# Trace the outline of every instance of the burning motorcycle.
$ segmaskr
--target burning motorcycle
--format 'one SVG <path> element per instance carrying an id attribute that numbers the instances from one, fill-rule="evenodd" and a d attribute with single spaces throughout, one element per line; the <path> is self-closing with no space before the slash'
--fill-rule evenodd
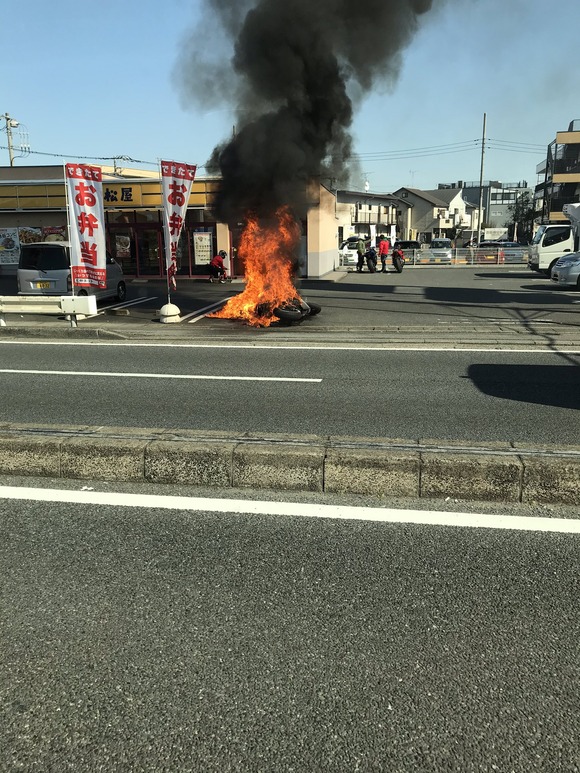
<path id="1" fill-rule="evenodd" d="M 300 297 L 296 297 L 274 308 L 272 313 L 282 322 L 286 324 L 290 324 L 303 321 L 307 316 L 314 316 L 321 312 L 322 308 L 320 305 L 313 302 L 307 302 Z"/>

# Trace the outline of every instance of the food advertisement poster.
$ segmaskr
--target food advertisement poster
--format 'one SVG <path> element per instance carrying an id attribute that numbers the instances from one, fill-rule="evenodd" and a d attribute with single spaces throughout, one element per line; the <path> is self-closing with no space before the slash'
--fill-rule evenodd
<path id="1" fill-rule="evenodd" d="M 43 240 L 51 242 L 56 241 L 67 241 L 67 226 L 46 226 L 42 228 Z"/>
<path id="2" fill-rule="evenodd" d="M 20 249 L 19 247 L 18 228 L 0 228 L 0 264 L 13 264 L 18 262 Z"/>
<path id="3" fill-rule="evenodd" d="M 194 233 L 193 238 L 194 248 L 195 264 L 198 265 L 209 264 L 212 257 L 212 234 L 208 232 L 200 232 L 198 233 Z"/>
<path id="4" fill-rule="evenodd" d="M 38 227 L 18 227 L 18 233 L 20 245 L 34 243 L 38 242 L 43 241 L 44 237 L 43 236 L 42 228 Z"/>

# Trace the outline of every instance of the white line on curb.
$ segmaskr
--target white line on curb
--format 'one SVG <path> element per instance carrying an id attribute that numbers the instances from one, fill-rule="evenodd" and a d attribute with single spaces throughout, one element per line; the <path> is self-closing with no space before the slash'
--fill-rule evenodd
<path id="1" fill-rule="evenodd" d="M 238 381 L 283 382 L 321 383 L 323 379 L 286 377 L 230 376 L 204 375 L 144 373 L 122 373 L 90 371 L 71 371 L 24 369 L 0 369 L 0 373 L 10 374 L 73 376 L 93 376 L 117 378 L 137 378 L 191 380 L 215 380 Z"/>
<path id="2" fill-rule="evenodd" d="M 316 518 L 455 527 L 580 534 L 580 519 L 571 519 L 434 511 L 412 510 L 372 507 L 339 506 L 307 503 L 275 502 L 251 500 L 225 499 L 82 491 L 75 491 L 63 489 L 40 489 L 24 487 L 0 486 L 0 499 L 87 504 L 120 507 L 130 507 L 223 513 Z"/>
<path id="3" fill-rule="evenodd" d="M 359 347 L 355 345 L 350 346 L 340 345 L 261 344 L 185 343 L 142 342 L 84 341 L 41 341 L 19 340 L 0 340 L 0 345 L 66 346 L 155 348 L 214 349 L 286 350 L 306 351 L 353 351 L 358 353 L 373 352 L 411 352 L 432 353 L 436 352 L 457 353 L 492 353 L 549 354 L 561 356 L 563 354 L 580 355 L 580 349 L 557 348 L 506 348 L 499 346 L 491 347 L 470 347 L 396 346 L 392 345 Z"/>

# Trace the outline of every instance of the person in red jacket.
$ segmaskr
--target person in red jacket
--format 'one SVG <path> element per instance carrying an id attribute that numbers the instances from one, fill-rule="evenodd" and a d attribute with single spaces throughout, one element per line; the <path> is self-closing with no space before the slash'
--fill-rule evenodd
<path id="1" fill-rule="evenodd" d="M 386 236 L 382 235 L 379 242 L 379 257 L 381 261 L 382 267 L 382 273 L 387 273 L 386 265 L 390 246 L 390 242 Z"/>
<path id="2" fill-rule="evenodd" d="M 223 283 L 224 281 L 225 283 L 226 271 L 224 263 L 224 258 L 227 257 L 227 253 L 222 249 L 210 262 L 209 267 L 210 277 L 210 281 L 216 279 Z"/>

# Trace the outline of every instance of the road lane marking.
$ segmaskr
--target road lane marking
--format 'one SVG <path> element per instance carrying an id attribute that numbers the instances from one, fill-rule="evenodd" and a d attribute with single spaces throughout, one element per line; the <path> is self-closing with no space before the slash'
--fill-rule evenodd
<path id="1" fill-rule="evenodd" d="M 519 348 L 496 346 L 484 347 L 441 347 L 401 346 L 391 345 L 377 346 L 313 345 L 289 344 L 261 344 L 187 343 L 88 341 L 41 341 L 19 340 L 0 340 L 0 345 L 33 346 L 76 346 L 99 347 L 161 348 L 204 349 L 239 349 L 262 350 L 294 350 L 303 352 L 312 351 L 354 351 L 359 353 L 372 352 L 410 352 L 433 353 L 439 352 L 454 353 L 492 353 L 549 354 L 556 355 L 569 354 L 576 355 L 580 354 L 580 348 L 570 349 L 563 343 L 559 349 L 557 344 L 549 348 Z"/>
<path id="2" fill-rule="evenodd" d="M 227 376 L 207 375 L 143 373 L 134 372 L 130 373 L 116 372 L 82 371 L 76 371 L 28 369 L 0 369 L 0 374 L 52 375 L 61 376 L 92 376 L 116 378 L 139 378 L 160 379 L 205 380 L 246 381 L 271 382 L 281 382 L 322 383 L 322 378 L 276 377 L 250 376 Z"/>
<path id="3" fill-rule="evenodd" d="M 205 318 L 206 314 L 211 311 L 220 307 L 226 303 L 228 299 L 223 299 L 221 300 L 190 313 L 190 314 L 181 317 L 181 321 L 189 320 L 188 324 L 193 324 L 197 322 L 201 319 Z M 193 320 L 188 318 L 193 317 Z"/>
<path id="4" fill-rule="evenodd" d="M 580 519 L 568 518 L 554 518 L 526 516 L 402 509 L 379 507 L 342 506 L 308 503 L 283 502 L 144 494 L 135 494 L 59 489 L 40 489 L 28 487 L 0 486 L 0 499 L 101 505 L 105 506 L 188 511 L 200 511 L 241 515 L 257 515 L 367 521 L 386 523 L 469 528 L 580 534 Z"/>
<path id="5" fill-rule="evenodd" d="M 137 305 L 148 301 L 155 300 L 155 296 L 135 300 L 122 303 L 113 304 L 109 306 L 103 307 L 94 315 L 88 315 L 83 318 L 86 319 L 90 319 L 103 314 L 106 311 L 112 309 L 117 309 L 126 308 L 130 306 Z"/>

